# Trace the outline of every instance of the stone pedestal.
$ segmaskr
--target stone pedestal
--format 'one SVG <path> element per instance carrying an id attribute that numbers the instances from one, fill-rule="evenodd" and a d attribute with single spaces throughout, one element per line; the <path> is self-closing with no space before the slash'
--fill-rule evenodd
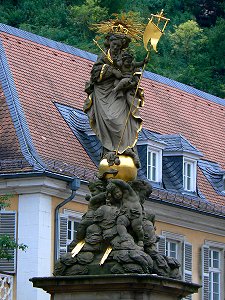
<path id="1" fill-rule="evenodd" d="M 30 279 L 34 287 L 41 288 L 51 295 L 51 300 L 175 300 L 181 299 L 189 294 L 196 293 L 200 286 L 195 284 L 158 276 L 154 275 L 132 274 L 114 275 L 96 275 L 74 276 L 42 277 L 37 277 Z"/>

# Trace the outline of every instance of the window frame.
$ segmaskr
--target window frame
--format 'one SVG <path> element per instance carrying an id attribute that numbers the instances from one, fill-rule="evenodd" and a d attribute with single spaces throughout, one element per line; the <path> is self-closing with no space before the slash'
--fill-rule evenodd
<path id="1" fill-rule="evenodd" d="M 74 234 L 72 234 L 71 239 L 68 238 L 68 233 L 69 227 L 68 229 L 69 225 L 68 227 L 69 223 L 69 221 L 73 222 L 80 223 L 81 220 L 84 213 L 82 213 L 75 211 L 66 209 L 65 208 L 63 212 L 65 216 L 67 216 L 67 246 L 74 240 Z M 70 230 L 73 232 L 74 230 L 74 223 L 72 227 L 73 230 Z"/>
<path id="2" fill-rule="evenodd" d="M 197 161 L 194 159 L 188 158 L 184 156 L 183 159 L 183 188 L 185 192 L 196 192 L 197 174 Z M 190 167 L 190 176 L 188 176 L 187 172 L 187 168 L 188 164 Z M 187 181 L 189 177 L 190 181 L 188 185 L 188 182 L 187 183 Z M 190 183 L 190 188 L 187 187 Z"/>
<path id="3" fill-rule="evenodd" d="M 166 238 L 166 256 L 169 256 L 179 260 L 179 249 L 180 251 L 179 247 L 180 241 L 179 241 L 172 239 Z M 172 244 L 176 245 L 175 246 L 175 251 L 171 249 Z M 173 253 L 174 251 L 175 255 L 174 257 Z"/>
<path id="4" fill-rule="evenodd" d="M 165 248 L 164 253 L 166 256 L 166 250 L 167 246 L 166 245 L 168 239 L 169 243 L 171 241 L 176 243 L 177 245 L 177 255 L 176 259 L 180 262 L 181 266 L 180 270 L 183 280 L 187 282 L 192 282 L 193 261 L 193 248 L 191 243 L 187 241 L 185 236 L 181 234 L 165 231 L 162 230 L 161 235 L 165 241 Z M 192 299 L 192 295 L 188 295 L 185 299 Z M 164 254 L 160 252 L 164 250 L 161 244 L 161 251 L 157 250 L 162 254 Z M 159 244 L 158 242 L 158 246 L 159 248 Z"/>
<path id="5" fill-rule="evenodd" d="M 160 148 L 148 145 L 147 150 L 147 158 L 146 156 L 147 164 L 147 179 L 152 182 L 157 183 L 161 183 L 162 181 L 162 149 Z M 149 161 L 149 156 L 150 152 L 152 154 L 155 154 L 155 166 L 151 163 Z M 152 170 L 155 169 L 155 181 L 152 175 Z M 149 173 L 149 169 L 150 167 L 151 171 Z M 152 155 L 151 156 L 151 162 L 152 162 Z"/>
<path id="6" fill-rule="evenodd" d="M 217 299 L 221 300 L 224 299 L 225 295 L 225 244 L 223 243 L 206 240 L 204 245 L 208 246 L 209 256 L 209 260 L 208 265 L 209 263 L 209 291 L 210 289 L 210 272 L 217 273 L 219 273 L 219 298 Z M 213 251 L 217 251 L 219 254 L 219 259 L 218 268 L 213 268 L 215 267 L 210 266 L 210 252 Z M 209 300 L 213 300 L 213 296 L 212 298 L 210 295 L 209 293 Z"/>
<path id="7" fill-rule="evenodd" d="M 214 298 L 213 295 L 218 293 L 215 293 L 214 290 L 214 285 L 215 281 L 213 280 L 211 280 L 211 275 L 218 274 L 218 281 L 219 289 L 218 300 L 221 300 L 221 294 L 220 290 L 221 284 L 221 276 L 222 271 L 220 267 L 221 257 L 221 252 L 219 249 L 210 247 L 209 250 L 209 294 L 210 300 Z M 211 266 L 211 262 L 213 265 L 213 259 L 211 253 L 213 252 L 217 252 L 218 254 L 218 267 L 216 268 L 213 266 Z M 214 294 L 211 294 L 212 293 Z"/>
<path id="8" fill-rule="evenodd" d="M 165 244 L 166 250 L 165 248 L 165 253 L 167 256 L 167 241 L 171 243 L 171 242 L 176 244 L 176 249 L 177 253 L 176 258 L 181 264 L 183 266 L 183 249 L 183 245 L 185 241 L 185 237 L 184 236 L 179 234 L 166 231 L 162 231 L 162 236 L 164 236 L 165 240 Z M 182 274 L 183 272 L 183 267 L 182 268 Z"/>
<path id="9" fill-rule="evenodd" d="M 77 232 L 77 227 L 79 223 L 78 220 L 73 218 L 69 217 L 67 223 L 67 245 L 69 245 L 72 241 L 76 239 L 76 235 L 75 232 Z M 71 238 L 69 238 L 69 233 L 70 231 Z M 71 228 L 69 228 L 69 224 L 71 224 Z"/>

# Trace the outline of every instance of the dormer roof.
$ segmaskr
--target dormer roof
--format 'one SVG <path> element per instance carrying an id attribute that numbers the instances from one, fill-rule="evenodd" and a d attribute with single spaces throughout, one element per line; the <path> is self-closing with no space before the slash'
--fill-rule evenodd
<path id="1" fill-rule="evenodd" d="M 219 164 L 217 163 L 204 160 L 200 160 L 198 163 L 198 165 L 201 170 L 213 188 L 219 195 L 225 196 L 225 188 L 224 184 L 225 174 L 225 170 L 222 170 Z"/>
<path id="2" fill-rule="evenodd" d="M 188 153 L 193 155 L 197 157 L 201 157 L 203 156 L 202 152 L 201 152 L 194 146 L 183 136 L 180 134 L 171 134 L 167 135 L 160 135 L 158 139 L 166 143 L 166 146 L 164 150 L 164 155 L 176 155 L 180 154 L 183 155 Z"/>

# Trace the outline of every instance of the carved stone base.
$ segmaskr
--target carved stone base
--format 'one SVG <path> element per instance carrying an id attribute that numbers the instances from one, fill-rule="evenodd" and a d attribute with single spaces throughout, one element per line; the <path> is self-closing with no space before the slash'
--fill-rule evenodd
<path id="1" fill-rule="evenodd" d="M 90 275 L 76 276 L 38 277 L 30 279 L 34 287 L 41 288 L 51 295 L 51 300 L 176 300 L 180 299 L 190 294 L 197 292 L 200 286 L 195 284 L 153 275 L 126 274 L 124 275 Z"/>

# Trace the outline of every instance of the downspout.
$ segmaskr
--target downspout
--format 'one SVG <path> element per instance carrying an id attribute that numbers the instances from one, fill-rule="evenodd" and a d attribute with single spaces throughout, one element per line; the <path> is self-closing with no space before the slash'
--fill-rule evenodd
<path id="1" fill-rule="evenodd" d="M 60 240 L 59 232 L 59 209 L 69 202 L 75 197 L 76 193 L 80 186 L 80 179 L 78 178 L 74 178 L 74 179 L 70 184 L 70 188 L 72 191 L 71 195 L 66 199 L 56 206 L 55 211 L 55 224 L 54 233 L 55 231 L 54 238 L 55 236 L 54 243 L 54 264 L 59 258 L 59 238 Z"/>

